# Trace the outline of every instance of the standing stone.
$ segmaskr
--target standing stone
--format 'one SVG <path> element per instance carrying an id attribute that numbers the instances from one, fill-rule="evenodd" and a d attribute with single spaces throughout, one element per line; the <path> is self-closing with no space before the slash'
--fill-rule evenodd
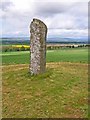
<path id="1" fill-rule="evenodd" d="M 43 73 L 45 72 L 46 64 L 46 42 L 47 28 L 45 24 L 41 21 L 37 19 L 33 19 L 33 20 L 30 25 L 30 34 L 31 32 L 30 39 L 30 45 L 31 57 L 30 64 L 31 62 L 30 66 L 30 70 L 31 74 L 38 74 Z"/>

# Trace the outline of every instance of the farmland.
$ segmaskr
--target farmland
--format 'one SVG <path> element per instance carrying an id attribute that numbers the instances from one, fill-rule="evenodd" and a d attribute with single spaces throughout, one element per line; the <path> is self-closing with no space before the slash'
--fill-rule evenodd
<path id="1" fill-rule="evenodd" d="M 47 50 L 47 54 L 46 59 L 47 62 L 72 62 L 87 63 L 88 61 L 88 49 L 86 48 L 64 48 L 66 49 L 52 50 Z M 18 51 L 16 52 L 4 52 L 0 55 L 2 55 L 2 62 L 3 66 L 5 64 L 29 64 L 30 56 L 30 55 L 29 51 Z"/>
<path id="2" fill-rule="evenodd" d="M 64 49 L 54 50 L 47 50 L 46 59 L 47 63 L 46 64 L 46 72 L 43 74 L 39 75 L 31 76 L 29 72 L 30 55 L 29 51 L 4 52 L 3 51 L 0 55 L 1 57 L 2 55 L 2 84 L 3 88 L 2 95 L 3 101 L 2 116 L 5 118 L 87 118 L 88 116 L 88 63 L 88 49 L 86 48 L 62 48 Z"/>

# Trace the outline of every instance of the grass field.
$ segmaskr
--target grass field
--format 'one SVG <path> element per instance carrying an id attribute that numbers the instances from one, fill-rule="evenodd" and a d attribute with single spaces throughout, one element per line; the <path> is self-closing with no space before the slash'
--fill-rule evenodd
<path id="1" fill-rule="evenodd" d="M 8 118 L 21 118 L 46 118 L 50 117 L 51 118 L 87 118 L 88 116 L 88 91 L 87 93 L 88 85 L 88 73 L 87 64 L 71 63 L 61 63 L 57 62 L 59 63 L 47 63 L 47 72 L 41 75 L 31 76 L 30 76 L 29 72 L 28 65 L 23 64 L 3 66 L 3 111 L 2 113 L 3 117 Z"/>
<path id="2" fill-rule="evenodd" d="M 49 50 L 48 49 L 46 58 L 47 62 L 72 62 L 87 63 L 88 61 L 88 49 L 86 48 L 75 48 L 73 49 L 69 49 L 53 50 Z M 30 55 L 29 51 L 20 51 L 18 52 L 3 52 L 2 57 L 2 63 L 5 64 L 28 64 L 30 59 Z"/>
<path id="3" fill-rule="evenodd" d="M 40 75 L 31 76 L 29 72 L 29 61 L 30 57 L 29 52 L 25 51 L 19 52 L 5 52 L 1 54 L 3 62 L 2 71 L 2 101 L 2 114 L 3 118 L 88 118 L 88 63 L 88 50 L 85 48 L 74 48 L 76 49 L 71 49 L 51 50 L 47 51 L 47 57 L 46 55 L 47 63 L 46 68 L 47 68 L 45 73 Z"/>

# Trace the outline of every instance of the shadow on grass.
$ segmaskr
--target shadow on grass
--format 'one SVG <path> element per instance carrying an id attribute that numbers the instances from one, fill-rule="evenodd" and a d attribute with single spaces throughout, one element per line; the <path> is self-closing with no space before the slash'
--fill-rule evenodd
<path id="1" fill-rule="evenodd" d="M 42 73 L 37 75 L 31 75 L 29 71 L 28 72 L 26 71 L 21 75 L 23 76 L 27 79 L 30 79 L 32 81 L 39 80 L 43 80 L 41 79 L 46 80 L 47 78 L 51 78 L 50 77 L 53 73 L 53 69 L 51 68 L 47 68 L 45 72 L 46 73 Z"/>

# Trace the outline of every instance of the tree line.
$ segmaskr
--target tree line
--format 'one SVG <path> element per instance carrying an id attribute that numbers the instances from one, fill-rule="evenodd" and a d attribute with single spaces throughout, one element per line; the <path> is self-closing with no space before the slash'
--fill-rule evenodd
<path id="1" fill-rule="evenodd" d="M 78 45 L 59 45 L 61 46 L 57 45 L 47 45 L 46 48 L 48 50 L 56 50 L 64 48 L 79 48 L 86 47 L 90 47 L 90 45 L 88 44 L 82 44 Z M 2 48 L 2 52 L 6 52 L 15 51 L 30 51 L 30 47 L 24 47 L 24 45 L 20 46 L 22 47 L 17 47 L 13 46 L 15 47 L 7 45 L 6 47 L 6 45 L 4 46 L 3 44 Z"/>

